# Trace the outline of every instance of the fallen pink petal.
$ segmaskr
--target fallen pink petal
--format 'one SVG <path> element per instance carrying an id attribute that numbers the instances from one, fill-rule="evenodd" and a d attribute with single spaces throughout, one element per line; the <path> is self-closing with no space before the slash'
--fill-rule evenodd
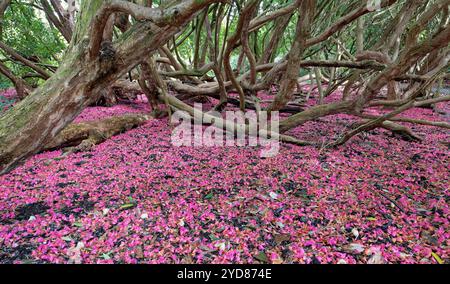
<path id="1" fill-rule="evenodd" d="M 0 264 L 450 264 L 450 143 L 449 50 L 448 1 L 381 1 L 380 7 L 359 6 L 355 1 L 175 1 L 166 8 L 164 1 L 79 1 L 36 1 L 35 7 L 18 1 L 0 1 Z M 259 116 L 254 125 L 250 115 Z"/>

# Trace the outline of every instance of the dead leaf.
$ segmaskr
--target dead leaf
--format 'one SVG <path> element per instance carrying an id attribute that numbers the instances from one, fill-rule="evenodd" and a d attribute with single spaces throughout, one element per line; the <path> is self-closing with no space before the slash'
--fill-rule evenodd
<path id="1" fill-rule="evenodd" d="M 341 259 L 336 263 L 339 264 L 348 264 L 346 260 L 342 259 Z"/>
<path id="2" fill-rule="evenodd" d="M 141 246 L 138 246 L 135 251 L 136 258 L 141 259 L 145 258 L 144 257 L 144 255 L 143 250 Z"/>
<path id="3" fill-rule="evenodd" d="M 82 242 L 78 242 L 76 246 L 68 249 L 69 260 L 69 264 L 81 264 L 82 262 L 81 253 L 81 249 L 85 248 L 84 247 L 84 243 Z"/>
<path id="4" fill-rule="evenodd" d="M 370 264 L 385 264 L 386 262 L 384 258 L 379 250 L 378 250 L 376 251 L 375 251 L 368 261 L 367 263 Z"/>
<path id="5" fill-rule="evenodd" d="M 360 254 L 364 252 L 365 248 L 362 244 L 355 243 L 351 243 L 351 244 L 344 246 L 340 249 L 344 252 L 351 254 Z"/>
<path id="6" fill-rule="evenodd" d="M 274 241 L 278 244 L 280 244 L 285 241 L 289 241 L 290 239 L 290 235 L 286 234 L 276 234 L 274 237 Z"/>
<path id="7" fill-rule="evenodd" d="M 272 264 L 283 264 L 284 262 L 283 258 L 277 255 L 277 256 L 276 258 L 272 260 Z"/>
<path id="8" fill-rule="evenodd" d="M 355 228 L 354 227 L 351 231 L 355 238 L 356 239 L 358 239 L 359 235 L 359 231 Z"/>
<path id="9" fill-rule="evenodd" d="M 182 264 L 193 264 L 194 262 L 193 258 L 189 255 L 187 255 L 183 257 L 181 261 Z"/>
<path id="10" fill-rule="evenodd" d="M 274 192 L 270 192 L 269 195 L 272 199 L 276 200 L 278 198 L 278 194 Z"/>
<path id="11" fill-rule="evenodd" d="M 215 248 L 216 246 L 219 250 L 224 251 L 226 248 L 226 243 L 224 242 L 216 244 L 215 243 Z"/>

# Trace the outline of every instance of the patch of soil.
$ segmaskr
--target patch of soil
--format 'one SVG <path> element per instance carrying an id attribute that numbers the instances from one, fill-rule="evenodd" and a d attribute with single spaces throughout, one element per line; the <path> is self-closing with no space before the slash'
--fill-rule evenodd
<path id="1" fill-rule="evenodd" d="M 23 262 L 29 260 L 31 260 L 31 253 L 36 248 L 30 245 L 21 245 L 14 248 L 8 247 L 4 247 L 4 246 L 0 248 L 0 263 L 5 264 L 12 264 L 16 261 L 20 261 Z"/>
<path id="2" fill-rule="evenodd" d="M 18 220 L 27 220 L 32 216 L 34 216 L 42 214 L 46 212 L 46 211 L 51 208 L 45 204 L 45 203 L 41 201 L 39 202 L 22 205 L 16 208 L 15 213 L 16 211 L 15 219 Z"/>

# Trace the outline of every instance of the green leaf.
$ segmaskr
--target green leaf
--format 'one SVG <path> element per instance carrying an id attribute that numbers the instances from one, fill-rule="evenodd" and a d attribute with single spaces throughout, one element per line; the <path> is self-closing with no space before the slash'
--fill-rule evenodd
<path id="1" fill-rule="evenodd" d="M 203 198 L 209 200 L 213 198 L 214 195 L 212 191 L 211 193 L 210 193 Z"/>
<path id="2" fill-rule="evenodd" d="M 374 217 L 367 217 L 366 219 L 370 221 L 375 221 L 378 220 Z"/>
<path id="3" fill-rule="evenodd" d="M 433 252 L 431 252 L 431 254 L 433 257 L 438 263 L 439 264 L 444 264 L 444 262 L 440 257 L 440 256 Z"/>
<path id="4" fill-rule="evenodd" d="M 125 210 L 130 209 L 136 207 L 136 203 L 128 203 L 126 204 L 122 204 L 124 205 L 120 206 L 120 210 Z"/>
<path id="5" fill-rule="evenodd" d="M 81 227 L 79 228 L 83 227 L 83 224 L 80 222 L 74 222 L 73 225 L 77 227 Z"/>
<path id="6" fill-rule="evenodd" d="M 62 240 L 69 242 L 73 240 L 73 239 L 67 236 L 63 237 L 62 236 Z"/>
<path id="7" fill-rule="evenodd" d="M 258 253 L 259 254 L 255 256 L 255 260 L 256 259 L 262 262 L 267 263 L 269 262 L 267 255 L 263 252 L 262 251 Z"/>
<path id="8" fill-rule="evenodd" d="M 209 237 L 212 241 L 215 241 L 220 239 L 218 238 L 213 234 L 210 234 Z"/>
<path id="9" fill-rule="evenodd" d="M 106 259 L 104 260 L 108 260 L 112 258 L 111 257 L 110 258 L 109 253 L 107 254 L 105 253 L 101 255 L 101 258 Z"/>

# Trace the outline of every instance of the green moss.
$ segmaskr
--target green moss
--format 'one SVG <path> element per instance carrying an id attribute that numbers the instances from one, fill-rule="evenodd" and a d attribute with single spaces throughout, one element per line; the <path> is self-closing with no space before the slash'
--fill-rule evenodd
<path id="1" fill-rule="evenodd" d="M 79 15 L 76 23 L 76 27 L 72 41 L 71 46 L 76 44 L 82 39 L 89 29 L 90 24 L 92 20 L 102 5 L 106 1 L 102 0 L 82 0 L 80 8 L 81 13 Z"/>

